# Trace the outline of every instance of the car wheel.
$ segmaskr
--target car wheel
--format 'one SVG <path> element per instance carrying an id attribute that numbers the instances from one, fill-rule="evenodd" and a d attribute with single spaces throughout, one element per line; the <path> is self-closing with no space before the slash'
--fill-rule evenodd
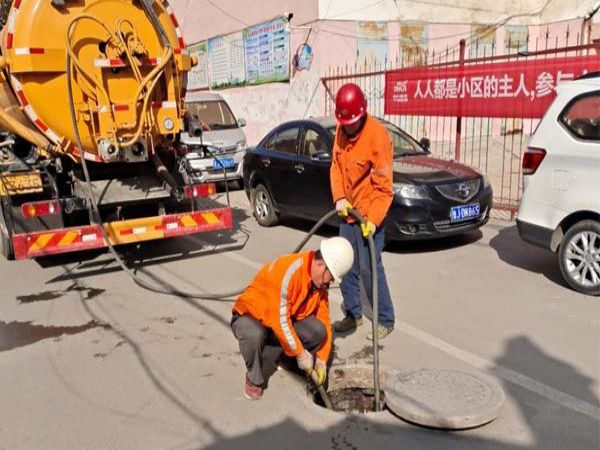
<path id="1" fill-rule="evenodd" d="M 277 224 L 279 220 L 274 208 L 272 199 L 266 187 L 259 183 L 252 191 L 252 204 L 254 216 L 259 224 L 266 227 L 272 226 Z"/>
<path id="2" fill-rule="evenodd" d="M 585 294 L 600 296 L 600 222 L 592 220 L 585 220 L 575 224 L 568 230 L 560 247 L 559 254 L 559 262 L 562 275 L 572 289 Z"/>

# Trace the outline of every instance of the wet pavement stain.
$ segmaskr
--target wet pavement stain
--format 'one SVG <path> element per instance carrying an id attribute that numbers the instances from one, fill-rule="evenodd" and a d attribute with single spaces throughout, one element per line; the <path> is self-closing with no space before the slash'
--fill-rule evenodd
<path id="1" fill-rule="evenodd" d="M 362 360 L 373 357 L 373 347 L 370 345 L 366 345 L 360 350 L 352 354 L 347 358 L 350 360 Z M 384 346 L 380 345 L 378 347 L 380 351 L 384 349 Z"/>
<path id="2" fill-rule="evenodd" d="M 61 297 L 65 294 L 60 291 L 44 291 L 37 294 L 18 296 L 16 298 L 19 304 L 23 304 L 54 300 Z"/>
<path id="3" fill-rule="evenodd" d="M 19 304 L 24 304 L 47 301 L 55 300 L 64 296 L 70 292 L 85 292 L 85 299 L 89 300 L 97 297 L 104 293 L 105 289 L 85 287 L 80 285 L 75 284 L 70 286 L 63 291 L 45 291 L 35 294 L 17 296 L 16 299 Z"/>
<path id="4" fill-rule="evenodd" d="M 162 317 L 161 316 L 160 321 L 168 324 L 172 324 L 175 323 L 176 319 L 177 318 L 171 317 Z"/>
<path id="5" fill-rule="evenodd" d="M 86 299 L 92 299 L 99 296 L 105 292 L 105 289 L 86 287 L 78 284 L 74 284 L 67 288 L 65 292 L 69 292 L 73 291 L 80 292 L 86 292 Z"/>
<path id="6" fill-rule="evenodd" d="M 109 329 L 111 326 L 92 320 L 82 325 L 76 326 L 61 326 L 57 327 L 53 326 L 34 325 L 30 322 L 6 322 L 0 321 L 0 352 L 8 351 L 13 349 L 23 347 L 47 339 L 58 338 L 65 335 L 73 335 L 81 333 L 94 328 L 98 328 Z"/>

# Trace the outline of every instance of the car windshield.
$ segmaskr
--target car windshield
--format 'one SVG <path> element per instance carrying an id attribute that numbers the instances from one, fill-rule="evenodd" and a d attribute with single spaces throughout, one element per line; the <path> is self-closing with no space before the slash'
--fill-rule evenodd
<path id="1" fill-rule="evenodd" d="M 392 139 L 394 152 L 394 158 L 399 157 L 417 155 L 423 155 L 427 153 L 419 144 L 406 134 L 401 131 L 398 127 L 388 122 L 381 122 L 387 130 L 390 137 Z M 335 140 L 336 125 L 327 127 L 327 130 Z"/>
<path id="2" fill-rule="evenodd" d="M 203 127 L 207 127 L 210 129 L 228 129 L 237 128 L 238 126 L 235 118 L 229 107 L 225 101 L 219 100 L 221 101 L 214 101 L 192 102 L 186 104 L 190 115 L 198 117 L 202 122 Z"/>

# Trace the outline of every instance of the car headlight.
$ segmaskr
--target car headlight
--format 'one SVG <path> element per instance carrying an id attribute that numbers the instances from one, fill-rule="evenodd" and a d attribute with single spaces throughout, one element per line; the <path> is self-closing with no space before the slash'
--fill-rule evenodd
<path id="1" fill-rule="evenodd" d="M 393 187 L 394 194 L 402 198 L 411 199 L 424 199 L 429 198 L 428 194 L 425 188 L 423 187 L 412 184 L 405 184 L 395 183 Z"/>
<path id="2" fill-rule="evenodd" d="M 236 151 L 238 151 L 242 150 L 246 148 L 246 141 L 244 140 L 240 141 L 236 144 Z"/>

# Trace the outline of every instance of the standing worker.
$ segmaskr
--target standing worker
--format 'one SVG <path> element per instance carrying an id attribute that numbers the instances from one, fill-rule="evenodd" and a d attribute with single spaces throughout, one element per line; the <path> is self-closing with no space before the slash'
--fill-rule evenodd
<path id="1" fill-rule="evenodd" d="M 295 357 L 299 367 L 309 375 L 315 370 L 317 385 L 322 385 L 326 378 L 326 367 L 331 351 L 332 339 L 328 297 L 328 287 L 334 279 L 338 284 L 354 263 L 354 252 L 349 241 L 339 236 L 322 240 L 319 250 L 286 255 L 264 265 L 251 283 L 238 299 L 233 308 L 231 326 L 247 368 L 244 393 L 247 398 L 257 400 L 261 398 L 268 378 L 276 369 L 276 360 L 284 354 L 289 357 Z"/>
<path id="2" fill-rule="evenodd" d="M 340 228 L 340 235 L 351 242 L 354 252 L 354 265 L 341 284 L 345 314 L 344 320 L 334 322 L 333 329 L 338 332 L 352 331 L 362 324 L 362 308 L 360 296 L 360 275 L 368 296 L 371 301 L 371 265 L 367 238 L 369 234 L 374 236 L 378 283 L 379 326 L 377 332 L 380 340 L 392 332 L 395 322 L 394 310 L 382 262 L 381 254 L 384 246 L 384 230 L 381 226 L 393 199 L 393 148 L 391 140 L 383 125 L 367 114 L 367 103 L 363 92 L 357 84 L 347 83 L 340 88 L 336 97 L 336 116 L 338 123 L 333 151 L 330 173 L 331 189 L 336 209 L 339 215 L 345 219 Z M 366 224 L 361 224 L 348 214 L 348 209 L 355 209 L 365 218 Z M 368 339 L 374 338 L 370 332 Z"/>

